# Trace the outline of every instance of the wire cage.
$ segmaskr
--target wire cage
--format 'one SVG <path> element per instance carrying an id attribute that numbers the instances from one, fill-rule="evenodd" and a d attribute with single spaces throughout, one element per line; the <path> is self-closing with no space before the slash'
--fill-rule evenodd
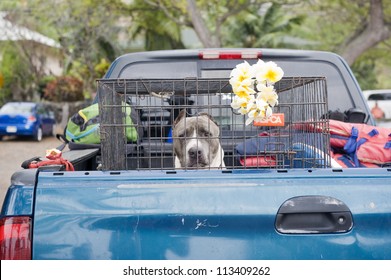
<path id="1" fill-rule="evenodd" d="M 98 80 L 98 93 L 101 122 L 100 132 L 101 138 L 101 161 L 103 170 L 157 170 L 172 170 L 176 168 L 174 143 L 176 139 L 173 135 L 173 125 L 180 112 L 185 110 L 187 116 L 196 117 L 208 113 L 218 125 L 220 131 L 218 135 L 207 134 L 202 137 L 216 137 L 221 144 L 225 169 L 276 168 L 282 169 L 293 168 L 328 168 L 331 161 L 329 147 L 330 139 L 327 116 L 328 108 L 326 81 L 324 77 L 287 77 L 275 84 L 279 102 L 274 108 L 272 117 L 266 122 L 255 122 L 249 125 L 245 125 L 246 118 L 231 107 L 233 95 L 228 79 L 187 79 L 157 80 L 126 79 L 116 80 L 104 79 Z M 128 140 L 128 128 L 136 129 L 139 138 Z M 124 107 L 131 108 L 132 123 L 124 121 L 130 112 Z M 200 165 L 192 166 L 181 166 L 180 169 L 193 169 Z M 222 168 L 206 165 L 201 168 Z"/>

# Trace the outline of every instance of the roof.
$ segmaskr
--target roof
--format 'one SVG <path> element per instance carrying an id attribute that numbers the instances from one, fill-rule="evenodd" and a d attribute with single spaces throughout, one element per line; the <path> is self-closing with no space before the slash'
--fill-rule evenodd
<path id="1" fill-rule="evenodd" d="M 0 12 L 0 41 L 17 41 L 22 40 L 33 41 L 45 45 L 52 47 L 59 48 L 60 44 L 54 40 L 39 33 L 24 27 L 18 26 L 11 22 L 5 19 L 6 13 L 4 12 Z"/>

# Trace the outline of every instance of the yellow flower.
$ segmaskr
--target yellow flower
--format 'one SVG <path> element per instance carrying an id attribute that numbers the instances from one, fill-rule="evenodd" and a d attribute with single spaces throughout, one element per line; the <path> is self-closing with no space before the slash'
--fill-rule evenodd
<path id="1" fill-rule="evenodd" d="M 244 97 L 234 96 L 233 101 L 232 99 L 231 107 L 234 109 L 240 109 L 242 107 L 246 107 L 248 102 L 248 99 Z"/>
<path id="2" fill-rule="evenodd" d="M 257 72 L 256 73 L 256 79 L 259 83 L 263 83 L 264 82 L 273 84 L 277 82 L 282 78 L 284 74 L 283 70 L 279 67 L 278 67 L 276 63 L 269 61 L 271 62 L 263 63 L 263 67 L 259 67 Z"/>
<path id="3" fill-rule="evenodd" d="M 274 88 L 274 83 L 278 82 L 283 77 L 284 73 L 280 67 L 279 68 L 275 62 L 265 62 L 259 59 L 258 62 L 252 66 L 246 61 L 237 65 L 231 72 L 230 79 L 229 81 L 235 95 L 232 100 L 231 105 L 232 108 L 238 110 L 239 113 L 243 115 L 247 115 L 246 126 L 254 121 L 264 121 L 272 115 L 272 108 L 278 104 L 278 96 Z"/>
<path id="4" fill-rule="evenodd" d="M 250 94 L 251 95 L 255 94 L 255 92 L 251 87 L 245 86 L 240 86 L 233 90 L 234 94 L 240 97 L 246 98 L 250 98 Z"/>
<path id="5" fill-rule="evenodd" d="M 266 86 L 263 84 L 258 84 L 257 86 L 257 90 L 259 91 L 257 95 L 257 99 L 261 99 L 268 103 L 271 107 L 273 107 L 278 104 L 278 96 L 273 86 Z"/>
<path id="6" fill-rule="evenodd" d="M 250 65 L 246 61 L 242 63 L 237 65 L 231 72 L 231 77 L 229 81 L 235 94 L 241 97 L 246 97 L 250 94 L 254 94 L 255 93 L 254 86 L 254 81 L 251 69 L 252 69 Z"/>
<path id="7" fill-rule="evenodd" d="M 233 101 L 232 99 L 231 107 L 234 109 L 238 109 L 239 112 L 244 115 L 245 114 L 249 113 L 248 112 L 252 107 L 255 101 L 255 99 L 253 95 L 249 95 L 248 97 L 244 97 L 234 96 Z"/>
<path id="8" fill-rule="evenodd" d="M 246 106 L 242 107 L 240 107 L 238 111 L 240 114 L 244 115 L 248 113 L 249 111 L 251 109 Z"/>
<path id="9" fill-rule="evenodd" d="M 237 79 L 242 81 L 247 79 L 251 79 L 253 75 L 252 72 L 252 68 L 250 64 L 246 61 L 244 61 L 244 62 L 237 65 L 231 72 L 230 77 L 236 77 Z"/>

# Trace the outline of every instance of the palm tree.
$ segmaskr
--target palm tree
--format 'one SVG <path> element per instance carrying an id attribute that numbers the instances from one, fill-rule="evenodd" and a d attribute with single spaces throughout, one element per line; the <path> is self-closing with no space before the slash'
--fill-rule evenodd
<path id="1" fill-rule="evenodd" d="M 225 39 L 224 45 L 232 47 L 263 47 L 267 48 L 290 47 L 310 43 L 308 41 L 292 36 L 287 36 L 295 25 L 300 25 L 304 20 L 305 16 L 303 15 L 294 16 L 290 17 L 286 14 L 281 5 L 274 3 L 267 6 L 263 5 L 260 10 L 255 12 L 251 10 L 247 10 L 243 12 L 237 17 L 233 18 L 229 25 L 227 36 L 224 37 Z M 264 12 L 262 8 L 266 8 Z"/>
<path id="2" fill-rule="evenodd" d="M 141 39 L 144 43 L 144 49 L 149 51 L 151 50 L 174 49 L 179 49 L 184 48 L 184 44 L 182 43 L 181 32 L 181 26 L 176 22 L 167 17 L 165 13 L 155 7 L 150 5 L 146 2 L 137 0 L 128 6 L 128 13 L 131 17 L 131 24 L 129 30 L 130 37 L 134 40 Z"/>

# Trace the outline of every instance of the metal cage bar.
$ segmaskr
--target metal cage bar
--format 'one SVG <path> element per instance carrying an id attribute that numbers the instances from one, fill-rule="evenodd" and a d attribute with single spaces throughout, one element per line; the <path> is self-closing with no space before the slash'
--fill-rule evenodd
<path id="1" fill-rule="evenodd" d="M 186 110 L 189 116 L 196 116 L 202 112 L 209 113 L 218 124 L 220 129 L 219 141 L 224 150 L 224 161 L 227 169 L 245 168 L 322 168 L 329 167 L 331 162 L 329 146 L 330 139 L 327 116 L 328 108 L 326 81 L 324 77 L 289 77 L 283 79 L 275 85 L 279 98 L 279 103 L 274 109 L 274 113 L 283 115 L 285 123 L 281 126 L 263 126 L 245 125 L 245 116 L 239 114 L 231 108 L 232 89 L 227 79 L 120 80 L 98 79 L 98 93 L 101 121 L 101 150 L 102 166 L 104 170 L 146 169 L 151 170 L 167 170 L 174 169 L 175 156 L 173 147 L 172 128 L 175 120 L 181 110 Z M 139 133 L 138 141 L 129 142 L 126 138 L 126 127 L 130 125 L 124 122 L 124 104 L 131 105 L 133 125 Z"/>

